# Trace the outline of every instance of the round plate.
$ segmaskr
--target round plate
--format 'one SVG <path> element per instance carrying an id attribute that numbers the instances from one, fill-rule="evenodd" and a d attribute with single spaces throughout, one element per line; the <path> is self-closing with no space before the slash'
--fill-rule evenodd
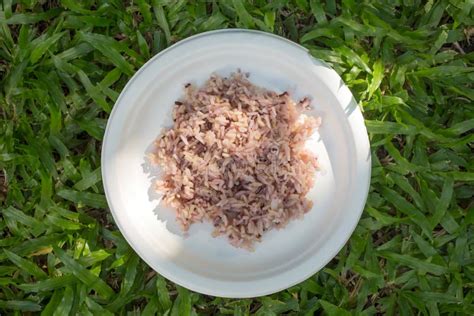
<path id="1" fill-rule="evenodd" d="M 313 58 L 305 48 L 283 38 L 263 32 L 231 29 L 204 33 L 184 40 L 156 55 L 140 69 L 126 85 L 114 107 L 106 128 L 102 152 L 102 174 L 107 200 L 117 225 L 125 238 L 142 259 L 161 275 L 178 284 L 201 293 L 224 297 L 255 297 L 280 291 L 304 280 L 325 266 L 342 248 L 355 228 L 363 210 L 369 187 L 371 164 L 370 146 L 362 115 L 351 93 L 337 73 L 321 61 Z M 307 146 L 316 152 L 322 167 L 316 176 L 315 184 L 308 196 L 314 203 L 313 209 L 300 220 L 292 220 L 285 229 L 268 231 L 253 252 L 232 247 L 224 237 L 212 238 L 212 225 L 206 222 L 192 225 L 187 236 L 181 232 L 175 220 L 174 211 L 159 205 L 159 198 L 151 186 L 158 171 L 147 161 L 146 154 L 151 150 L 153 142 L 163 128 L 172 126 L 171 113 L 175 101 L 183 95 L 183 86 L 189 82 L 201 85 L 214 73 L 226 76 L 238 69 L 249 73 L 252 83 L 280 92 L 289 91 L 295 100 L 308 95 L 313 101 L 313 114 L 321 116 L 323 122 L 319 131 L 308 141 Z"/>

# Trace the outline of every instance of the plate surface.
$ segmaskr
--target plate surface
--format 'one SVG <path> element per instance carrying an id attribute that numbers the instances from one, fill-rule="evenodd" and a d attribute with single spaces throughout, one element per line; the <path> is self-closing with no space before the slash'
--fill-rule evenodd
<path id="1" fill-rule="evenodd" d="M 142 259 L 161 275 L 178 284 L 201 293 L 224 297 L 252 297 L 270 294 L 299 283 L 324 267 L 346 243 L 359 221 L 368 193 L 371 166 L 370 147 L 363 118 L 351 93 L 337 73 L 321 61 L 315 59 L 302 47 L 281 37 L 261 32 L 232 29 L 210 32 L 191 37 L 176 44 L 155 56 L 136 73 L 123 90 L 114 107 L 106 128 L 102 151 L 102 175 L 107 200 L 115 221 L 125 238 Z M 146 154 L 162 129 L 171 126 L 171 112 L 174 101 L 181 97 L 185 83 L 203 84 L 213 72 L 227 76 L 238 68 L 250 73 L 252 83 L 280 92 L 289 91 L 294 100 L 309 95 L 313 101 L 313 114 L 321 116 L 323 123 L 319 130 L 306 145 L 317 153 L 322 167 L 317 176 L 314 187 L 308 195 L 315 207 L 300 220 L 293 220 L 285 229 L 268 231 L 252 252 L 232 247 L 224 237 L 211 238 L 212 227 L 209 223 L 193 224 L 188 235 L 184 236 L 176 224 L 173 210 L 160 206 L 158 197 L 150 185 L 157 172 L 146 159 Z"/>

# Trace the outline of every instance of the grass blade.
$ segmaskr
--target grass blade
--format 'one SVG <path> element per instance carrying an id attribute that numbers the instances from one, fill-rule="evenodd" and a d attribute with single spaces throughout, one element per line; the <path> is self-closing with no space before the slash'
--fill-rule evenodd
<path id="1" fill-rule="evenodd" d="M 63 275 L 65 276 L 54 277 L 34 283 L 28 284 L 23 284 L 16 286 L 26 292 L 45 292 L 54 290 L 62 288 L 66 286 L 74 284 L 77 280 L 71 275 Z"/>
<path id="2" fill-rule="evenodd" d="M 171 316 L 190 316 L 191 314 L 191 302 L 189 292 L 188 290 L 177 285 L 178 295 L 173 305 L 173 307 L 171 312 Z"/>
<path id="3" fill-rule="evenodd" d="M 46 38 L 38 38 L 39 41 L 31 53 L 30 58 L 31 63 L 34 64 L 38 62 L 40 58 L 44 55 L 49 48 L 57 42 L 60 38 L 66 34 L 66 32 L 63 32 L 52 35 L 51 37 L 44 39 Z"/>
<path id="4" fill-rule="evenodd" d="M 162 276 L 158 275 L 157 274 L 156 287 L 159 302 L 163 312 L 169 311 L 172 306 L 172 302 L 170 298 L 169 292 L 166 286 L 166 281 Z"/>
<path id="5" fill-rule="evenodd" d="M 365 123 L 369 133 L 374 134 L 387 134 L 410 135 L 415 135 L 420 132 L 413 126 L 406 125 L 398 123 L 385 121 L 366 120 Z"/>
<path id="6" fill-rule="evenodd" d="M 255 24 L 252 17 L 248 12 L 245 7 L 243 2 L 240 0 L 232 0 L 232 4 L 239 18 L 239 22 L 246 28 L 254 28 Z"/>
<path id="7" fill-rule="evenodd" d="M 86 42 L 99 51 L 124 73 L 130 76 L 133 74 L 133 66 L 126 61 L 124 57 L 120 54 L 117 43 L 112 39 L 103 35 L 91 33 L 80 32 L 78 37 L 82 40 Z"/>
<path id="8" fill-rule="evenodd" d="M 7 300 L 9 301 L 0 300 L 0 309 L 11 310 L 13 310 L 25 312 L 36 312 L 41 310 L 41 306 L 31 301 L 23 300 Z"/>
<path id="9" fill-rule="evenodd" d="M 18 267 L 24 272 L 28 273 L 33 276 L 39 279 L 43 279 L 47 277 L 47 274 L 40 268 L 34 263 L 15 254 L 5 249 L 4 252 L 10 261 L 16 265 Z"/>
<path id="10" fill-rule="evenodd" d="M 436 275 L 441 275 L 448 272 L 447 268 L 439 265 L 424 261 L 408 255 L 404 255 L 391 252 L 383 251 L 379 251 L 378 255 L 388 259 L 392 260 L 398 264 L 405 265 L 423 273 L 430 273 Z"/>
<path id="11" fill-rule="evenodd" d="M 82 192 L 64 189 L 57 192 L 57 195 L 67 200 L 71 201 L 80 205 L 86 205 L 97 208 L 101 208 L 103 209 L 107 207 L 107 203 L 104 196 L 102 194 L 98 194 L 86 192 Z"/>
<path id="12" fill-rule="evenodd" d="M 64 290 L 56 290 L 53 294 L 45 308 L 43 310 L 41 314 L 42 316 L 46 316 L 53 315 L 54 313 L 61 301 L 63 296 Z"/>
<path id="13" fill-rule="evenodd" d="M 80 281 L 96 291 L 102 296 L 107 299 L 114 295 L 114 292 L 105 282 L 71 258 L 60 248 L 54 247 L 54 251 L 57 256 L 73 275 L 77 277 Z"/>
<path id="14" fill-rule="evenodd" d="M 71 286 L 66 286 L 65 290 L 60 302 L 57 306 L 54 312 L 53 316 L 60 315 L 68 315 L 70 312 L 73 304 L 74 298 L 74 291 Z"/>
<path id="15" fill-rule="evenodd" d="M 153 0 L 153 10 L 155 15 L 156 21 L 157 19 L 158 24 L 165 34 L 166 41 L 168 45 L 170 44 L 171 40 L 171 34 L 170 29 L 164 10 L 162 6 L 159 2 L 158 0 Z"/>
<path id="16" fill-rule="evenodd" d="M 452 198 L 454 187 L 454 180 L 448 176 L 444 182 L 442 191 L 440 199 L 436 206 L 432 218 L 430 219 L 431 227 L 433 228 L 439 223 L 446 213 Z"/>

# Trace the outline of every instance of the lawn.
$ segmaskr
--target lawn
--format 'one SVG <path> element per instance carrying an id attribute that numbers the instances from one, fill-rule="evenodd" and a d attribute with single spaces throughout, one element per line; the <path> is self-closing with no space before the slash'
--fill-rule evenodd
<path id="1" fill-rule="evenodd" d="M 84 0 L 2 0 L 0 9 L 0 314 L 148 315 L 359 315 L 463 315 L 474 314 L 474 47 L 468 38 L 474 34 L 474 2 L 458 0 L 424 1 L 417 0 L 357 1 L 314 0 L 234 1 Z M 373 165 L 370 192 L 361 221 L 349 242 L 327 267 L 299 285 L 273 295 L 252 299 L 222 299 L 191 292 L 164 279 L 139 259 L 118 231 L 107 207 L 101 182 L 100 161 L 101 142 L 108 116 L 121 90 L 129 79 L 149 58 L 175 42 L 200 32 L 233 27 L 258 29 L 280 35 L 306 46 L 314 56 L 327 62 L 340 74 L 350 88 L 363 111 L 371 142 Z"/>

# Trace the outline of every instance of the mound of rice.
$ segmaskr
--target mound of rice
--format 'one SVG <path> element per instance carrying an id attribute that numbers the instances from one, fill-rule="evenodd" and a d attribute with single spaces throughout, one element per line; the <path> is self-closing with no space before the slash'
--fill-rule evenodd
<path id="1" fill-rule="evenodd" d="M 187 83 L 183 99 L 175 102 L 173 114 L 174 126 L 164 132 L 158 137 L 153 157 L 163 170 L 163 176 L 156 184 L 156 189 L 164 195 L 162 201 L 176 209 L 177 219 L 185 232 L 192 223 L 208 220 L 215 226 L 214 236 L 225 235 L 233 246 L 252 249 L 255 241 L 259 241 L 264 233 L 273 228 L 283 228 L 292 218 L 300 218 L 312 208 L 312 202 L 304 197 L 312 186 L 315 172 L 318 167 L 317 158 L 304 148 L 304 143 L 320 124 L 320 118 L 304 115 L 303 111 L 309 108 L 310 102 L 307 98 L 295 103 L 287 92 L 280 94 L 255 86 L 240 71 L 225 79 L 214 74 L 201 89 Z"/>

